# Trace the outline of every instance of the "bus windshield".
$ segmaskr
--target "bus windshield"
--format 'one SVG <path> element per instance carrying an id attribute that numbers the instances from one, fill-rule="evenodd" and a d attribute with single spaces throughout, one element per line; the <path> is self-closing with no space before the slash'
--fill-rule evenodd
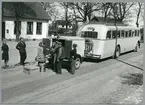
<path id="1" fill-rule="evenodd" d="M 88 31 L 84 31 L 81 33 L 81 37 L 88 38 L 98 38 L 98 32 Z"/>

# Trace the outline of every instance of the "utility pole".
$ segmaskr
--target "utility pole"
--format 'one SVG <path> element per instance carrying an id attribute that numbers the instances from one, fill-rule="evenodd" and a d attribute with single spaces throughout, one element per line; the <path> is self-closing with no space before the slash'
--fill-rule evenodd
<path id="1" fill-rule="evenodd" d="M 115 28 L 116 26 L 116 30 L 115 35 L 116 33 L 115 37 L 116 41 L 115 39 L 115 45 L 114 54 L 114 58 L 115 56 L 117 44 L 117 36 L 118 38 L 117 33 L 118 30 L 117 25 L 117 12 L 118 8 L 117 5 L 114 5 L 114 10 L 113 8 L 115 21 L 114 24 Z"/>

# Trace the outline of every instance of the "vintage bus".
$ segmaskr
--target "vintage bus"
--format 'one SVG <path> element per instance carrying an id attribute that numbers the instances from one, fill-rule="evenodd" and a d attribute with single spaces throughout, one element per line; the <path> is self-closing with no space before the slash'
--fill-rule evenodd
<path id="1" fill-rule="evenodd" d="M 119 57 L 120 54 L 126 52 L 133 50 L 137 51 L 139 49 L 140 43 L 140 28 L 133 27 L 127 26 L 118 26 L 102 24 L 89 23 L 80 28 L 78 35 L 79 33 L 81 37 L 85 38 L 85 54 L 84 58 L 88 58 L 101 59 L 109 57 L 111 57 L 111 56 L 116 58 Z"/>

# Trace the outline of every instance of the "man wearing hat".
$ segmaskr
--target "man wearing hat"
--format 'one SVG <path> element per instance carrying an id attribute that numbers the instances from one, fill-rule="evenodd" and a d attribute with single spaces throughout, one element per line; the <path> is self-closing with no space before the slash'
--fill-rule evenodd
<path id="1" fill-rule="evenodd" d="M 62 74 L 62 70 L 61 72 L 62 66 L 62 62 L 63 50 L 62 43 L 60 41 L 56 41 L 56 48 L 54 54 L 55 52 L 54 61 L 54 69 L 57 74 Z"/>
<path id="2" fill-rule="evenodd" d="M 16 46 L 16 50 L 17 48 L 19 50 L 20 58 L 20 65 L 24 65 L 27 55 L 26 52 L 26 45 L 22 37 L 20 37 L 20 40 Z"/>
<path id="3" fill-rule="evenodd" d="M 73 47 L 73 48 L 70 53 L 70 58 L 71 56 L 70 60 L 71 58 L 71 69 L 70 67 L 71 71 L 70 71 L 73 75 L 75 72 L 75 62 L 77 54 L 77 51 L 76 47 L 77 49 L 77 44 L 74 43 L 72 47 Z"/>

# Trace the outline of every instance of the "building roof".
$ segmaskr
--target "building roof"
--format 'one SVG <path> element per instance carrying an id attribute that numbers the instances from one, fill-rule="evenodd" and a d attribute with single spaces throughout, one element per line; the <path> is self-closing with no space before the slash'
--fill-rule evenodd
<path id="1" fill-rule="evenodd" d="M 21 12 L 23 14 L 19 17 L 22 19 L 27 19 L 46 20 L 46 21 L 50 20 L 50 18 L 47 13 L 43 8 L 41 4 L 42 3 L 34 2 L 3 2 L 2 4 L 3 8 L 2 6 L 3 12 L 3 17 L 9 17 L 16 18 L 15 15 L 16 12 L 15 11 L 16 8 L 21 11 L 17 11 L 17 12 Z M 22 8 L 17 7 L 19 6 Z"/>

